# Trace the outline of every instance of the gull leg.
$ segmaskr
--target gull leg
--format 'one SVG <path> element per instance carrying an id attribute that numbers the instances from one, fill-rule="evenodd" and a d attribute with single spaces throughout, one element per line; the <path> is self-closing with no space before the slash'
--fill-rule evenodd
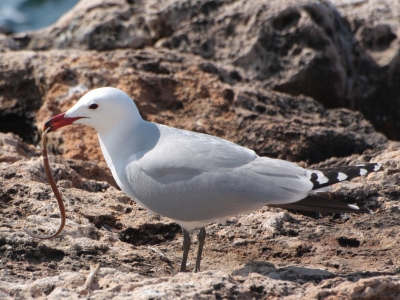
<path id="1" fill-rule="evenodd" d="M 190 236 L 188 231 L 183 228 L 182 227 L 183 239 L 183 256 L 181 264 L 181 272 L 185 272 L 186 271 L 186 267 L 189 250 L 190 250 L 191 242 Z"/>
<path id="2" fill-rule="evenodd" d="M 197 234 L 198 240 L 198 244 L 199 242 L 198 248 L 196 262 L 195 268 L 193 272 L 196 273 L 200 271 L 200 265 L 202 253 L 206 235 L 206 232 L 205 227 L 202 227 L 199 231 L 198 236 Z"/>

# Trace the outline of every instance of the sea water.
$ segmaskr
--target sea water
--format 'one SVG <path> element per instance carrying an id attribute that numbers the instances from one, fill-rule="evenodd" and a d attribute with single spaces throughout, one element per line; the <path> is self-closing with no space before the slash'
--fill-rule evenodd
<path id="1" fill-rule="evenodd" d="M 18 32 L 38 29 L 50 25 L 58 20 L 61 16 L 75 5 L 80 0 L 0 0 L 0 27 L 6 28 L 14 32 Z"/>

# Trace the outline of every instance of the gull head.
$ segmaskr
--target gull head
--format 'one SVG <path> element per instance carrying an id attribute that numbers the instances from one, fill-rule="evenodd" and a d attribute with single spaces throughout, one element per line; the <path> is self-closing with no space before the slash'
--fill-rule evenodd
<path id="1" fill-rule="evenodd" d="M 132 124 L 139 123 L 142 119 L 132 99 L 124 92 L 116 88 L 106 87 L 93 90 L 87 93 L 72 107 L 66 112 L 53 117 L 44 124 L 43 131 L 50 132 L 71 124 L 82 124 L 90 126 L 97 130 L 99 133 L 103 132 L 107 132 L 119 126 L 123 126 L 127 123 Z"/>

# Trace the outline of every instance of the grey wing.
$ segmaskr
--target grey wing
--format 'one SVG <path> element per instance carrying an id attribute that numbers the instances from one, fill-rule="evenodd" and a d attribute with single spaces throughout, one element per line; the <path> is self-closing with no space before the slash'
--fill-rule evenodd
<path id="1" fill-rule="evenodd" d="M 306 197 L 312 188 L 312 184 L 306 176 L 306 171 L 298 166 L 288 162 L 258 157 L 252 151 L 226 141 L 202 136 L 200 138 L 195 134 L 186 140 L 179 135 L 182 140 L 166 141 L 145 155 L 141 159 L 130 162 L 126 169 L 127 178 L 132 189 L 134 196 L 150 210 L 178 221 L 195 221 L 212 220 L 249 212 L 257 209 L 267 204 L 276 204 L 291 203 Z"/>
<path id="2" fill-rule="evenodd" d="M 160 132 L 160 138 L 156 146 L 147 153 L 140 160 L 140 165 L 145 168 L 147 172 L 154 176 L 161 176 L 172 173 L 199 172 L 205 172 L 226 169 L 230 169 L 244 165 L 259 157 L 253 151 L 230 142 L 216 137 L 184 130 L 179 130 L 174 128 L 158 125 Z"/>

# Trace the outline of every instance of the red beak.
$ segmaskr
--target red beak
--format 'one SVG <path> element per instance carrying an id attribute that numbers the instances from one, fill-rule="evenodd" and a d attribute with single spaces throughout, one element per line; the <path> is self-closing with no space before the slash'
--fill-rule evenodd
<path id="1" fill-rule="evenodd" d="M 85 117 L 75 117 L 71 118 L 65 117 L 65 113 L 64 113 L 57 115 L 48 120 L 44 125 L 42 130 L 44 131 L 48 129 L 48 128 L 50 129 L 46 132 L 51 132 L 56 130 L 60 128 L 71 124 L 75 121 Z"/>

